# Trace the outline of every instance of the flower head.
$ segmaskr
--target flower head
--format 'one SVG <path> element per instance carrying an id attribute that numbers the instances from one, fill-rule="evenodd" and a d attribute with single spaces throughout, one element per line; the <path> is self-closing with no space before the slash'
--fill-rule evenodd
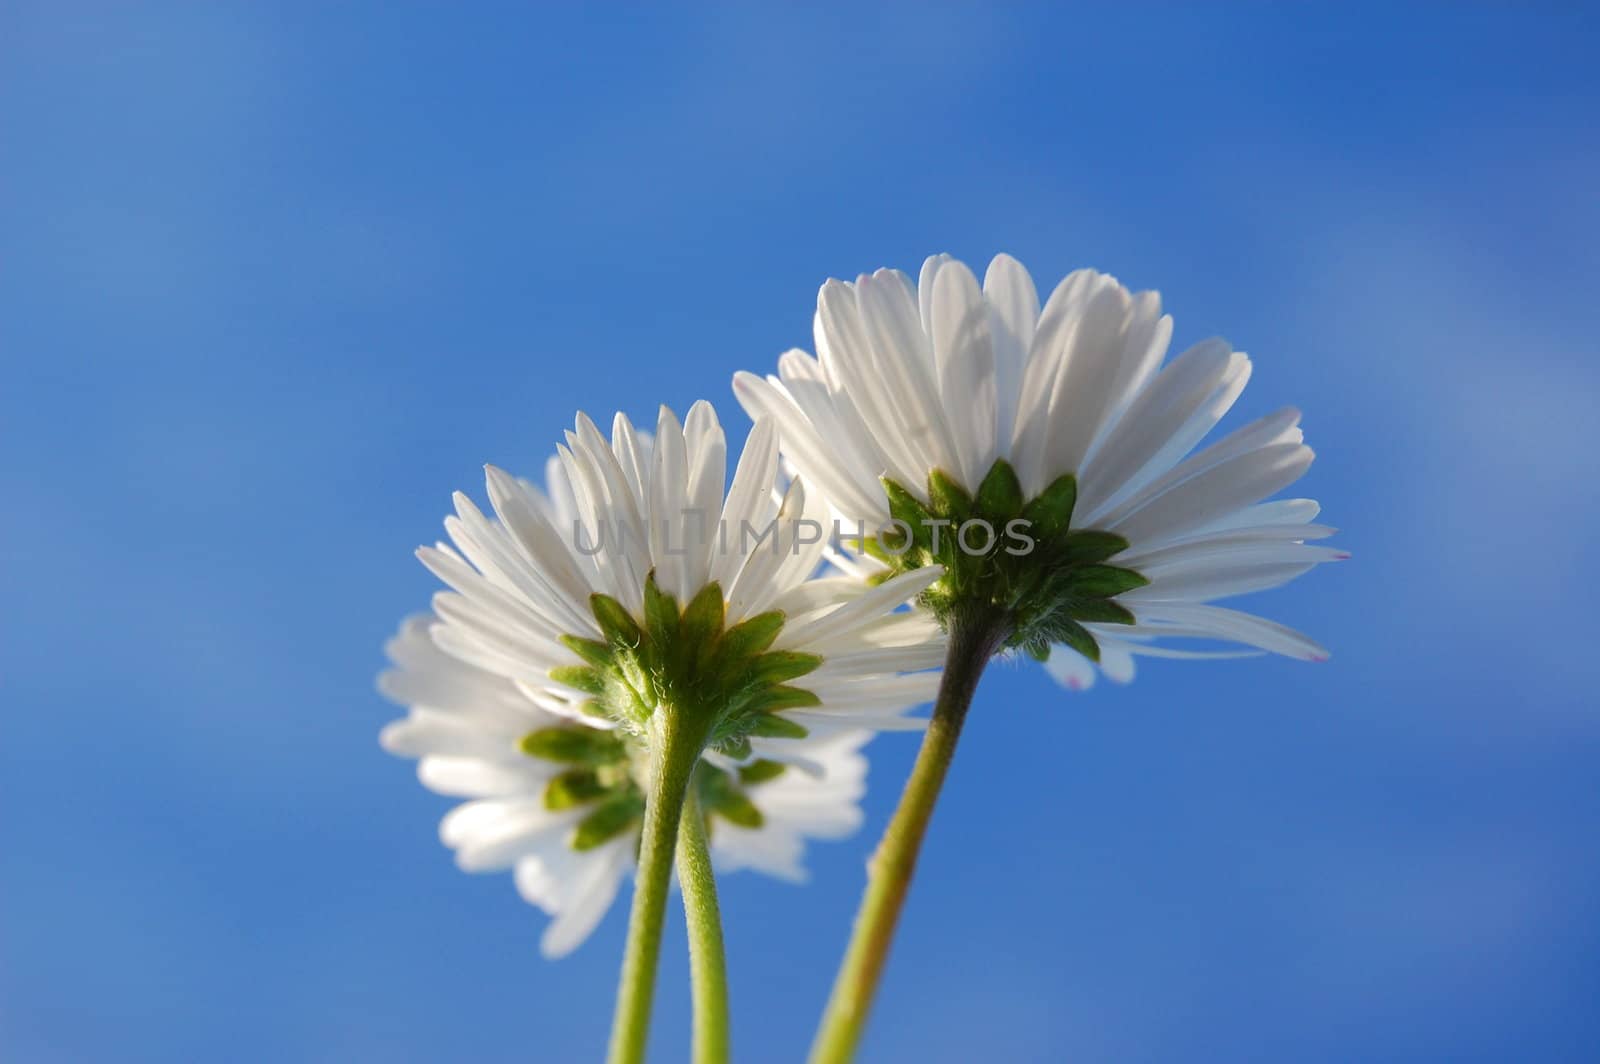
<path id="1" fill-rule="evenodd" d="M 910 573 L 875 588 L 849 578 L 814 579 L 825 539 L 800 481 L 774 500 L 778 447 L 773 424 L 757 423 L 724 496 L 725 443 L 710 405 L 699 403 L 682 426 L 663 408 L 653 441 L 619 414 L 608 442 L 583 415 L 548 467 L 548 492 L 489 467 L 490 518 L 460 493 L 446 527 L 453 544 L 421 549 L 418 556 L 452 589 L 435 595 L 433 615 L 410 620 L 388 649 L 395 666 L 380 681 L 385 693 L 412 711 L 383 732 L 387 750 L 422 759 L 418 773 L 432 789 L 475 799 L 446 815 L 440 833 L 468 871 L 515 867 L 522 895 L 558 917 L 545 938 L 546 953 L 560 954 L 580 942 L 611 903 L 623 872 L 633 866 L 654 760 L 669 735 L 691 730 L 702 761 L 692 783 L 712 827 L 712 845 L 722 862 L 798 879 L 804 837 L 824 837 L 854 828 L 866 764 L 857 751 L 873 731 L 921 728 L 905 711 L 929 699 L 937 685 L 942 638 L 928 617 L 898 609 L 939 577 L 938 571 Z"/>
<path id="2" fill-rule="evenodd" d="M 1313 460 L 1292 409 L 1270 414 L 1191 454 L 1238 398 L 1250 373 L 1250 360 L 1220 339 L 1204 340 L 1162 367 L 1172 327 L 1155 292 L 1131 293 L 1111 276 L 1084 269 L 1066 277 L 1041 308 L 1032 279 L 1019 263 L 1004 254 L 992 262 L 981 286 L 966 265 L 945 255 L 926 260 L 918 284 L 893 269 L 822 286 L 815 321 L 816 358 L 795 349 L 781 356 L 776 376 L 736 375 L 735 392 L 750 414 L 779 422 L 788 463 L 825 493 L 845 521 L 867 531 L 853 564 L 878 577 L 940 563 L 947 575 L 921 598 L 945 622 L 958 609 L 979 607 L 1003 614 L 1010 644 L 1058 661 L 1055 673 L 1083 684 L 1088 660 L 1098 660 L 1118 679 L 1131 675 L 1131 654 L 1209 655 L 1217 652 L 1173 649 L 1160 642 L 1173 637 L 1215 640 L 1307 659 L 1327 656 L 1316 642 L 1273 622 L 1212 604 L 1212 600 L 1276 586 L 1344 553 L 1306 543 L 1334 530 L 1310 523 L 1319 509 L 1311 500 L 1262 501 L 1297 480 Z"/>

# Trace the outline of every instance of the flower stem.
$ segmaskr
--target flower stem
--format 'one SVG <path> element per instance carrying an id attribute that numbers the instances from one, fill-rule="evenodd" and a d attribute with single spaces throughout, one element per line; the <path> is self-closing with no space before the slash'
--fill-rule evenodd
<path id="1" fill-rule="evenodd" d="M 985 666 L 1007 637 L 1009 627 L 1006 616 L 990 609 L 955 615 L 951 620 L 945 669 L 927 732 L 898 806 L 869 866 L 869 879 L 850 940 L 810 1053 L 810 1064 L 846 1064 L 858 1048 L 910 883 L 923 837 L 957 745 L 964 719 Z"/>
<path id="2" fill-rule="evenodd" d="M 708 844 L 706 823 L 693 785 L 683 806 L 676 863 L 688 928 L 693 1004 L 693 1064 L 728 1064 L 730 1050 L 727 979 L 720 915 Z"/>
<path id="3" fill-rule="evenodd" d="M 645 1055 L 665 911 L 680 822 L 689 784 L 706 739 L 708 718 L 703 715 L 676 711 L 678 707 L 658 707 L 651 719 L 650 770 L 638 870 L 608 1055 L 609 1064 L 641 1064 Z"/>

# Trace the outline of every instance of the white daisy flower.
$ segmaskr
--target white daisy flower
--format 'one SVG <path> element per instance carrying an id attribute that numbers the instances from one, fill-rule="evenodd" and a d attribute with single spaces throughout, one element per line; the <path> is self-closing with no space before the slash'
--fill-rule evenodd
<path id="1" fill-rule="evenodd" d="M 641 800 L 643 766 L 637 754 L 588 724 L 549 712 L 527 697 L 514 682 L 443 653 L 429 634 L 438 618 L 424 613 L 407 619 L 385 649 L 394 666 L 379 677 L 384 695 L 409 708 L 408 716 L 384 728 L 381 739 L 385 751 L 418 760 L 418 779 L 437 794 L 471 799 L 446 814 L 439 833 L 465 872 L 513 870 L 520 895 L 553 917 L 540 942 L 546 957 L 562 957 L 582 943 L 612 905 L 624 878 L 637 865 L 639 823 L 596 845 L 588 845 L 580 825 L 599 808 L 607 788 Z M 868 761 L 859 752 L 872 733 L 862 729 L 846 729 L 794 741 L 805 767 L 801 770 L 769 759 L 721 769 L 707 766 L 698 781 L 716 865 L 726 871 L 749 868 L 798 883 L 807 877 L 803 863 L 806 839 L 838 839 L 859 828 Z M 530 756 L 518 747 L 525 736 L 554 728 L 575 731 L 573 742 L 600 755 L 610 749 L 617 759 L 591 766 Z"/>
<path id="2" fill-rule="evenodd" d="M 894 269 L 823 285 L 814 322 L 818 358 L 794 349 L 780 357 L 776 376 L 736 375 L 735 392 L 750 415 L 778 422 L 788 463 L 829 498 L 849 535 L 864 533 L 864 552 L 842 562 L 862 574 L 905 573 L 938 561 L 948 576 L 922 599 L 944 622 L 955 607 L 991 609 L 1010 646 L 1026 648 L 1069 686 L 1086 686 L 1095 676 L 1091 658 L 1113 679 L 1131 679 L 1134 655 L 1193 657 L 1269 652 L 1322 661 L 1328 653 L 1307 636 L 1260 617 L 1216 605 L 1213 600 L 1275 587 L 1345 552 L 1309 543 L 1335 531 L 1312 522 L 1319 506 L 1307 498 L 1262 502 L 1300 478 L 1312 461 L 1292 408 L 1270 414 L 1191 454 L 1237 399 L 1250 375 L 1251 361 L 1220 339 L 1205 340 L 1162 366 L 1173 326 L 1154 292 L 1131 293 L 1113 277 L 1082 269 L 1061 281 L 1042 308 L 1029 273 L 1009 255 L 994 258 L 981 286 L 965 264 L 941 254 L 926 260 L 917 284 Z M 1221 641 L 1231 650 L 1198 650 L 1169 646 L 1170 639 Z"/>
<path id="3" fill-rule="evenodd" d="M 798 480 L 774 500 L 779 444 L 772 422 L 756 423 L 725 495 L 726 447 L 715 413 L 697 402 L 683 425 L 663 407 L 653 441 L 618 414 L 609 442 L 582 414 L 546 471 L 549 493 L 489 466 L 490 518 L 460 493 L 445 526 L 453 544 L 421 549 L 418 557 L 452 589 L 435 595 L 432 617 L 410 621 L 389 648 L 396 667 L 381 680 L 386 694 L 412 710 L 382 736 L 390 752 L 420 758 L 419 775 L 432 789 L 473 799 L 447 814 L 440 833 L 464 870 L 514 869 L 522 896 L 555 916 L 542 945 L 551 956 L 569 951 L 589 933 L 640 856 L 650 796 L 692 785 L 709 820 L 713 851 L 724 867 L 750 867 L 798 880 L 805 840 L 853 830 L 866 767 L 858 750 L 874 730 L 919 730 L 925 722 L 905 715 L 936 690 L 944 640 L 931 618 L 899 608 L 939 578 L 937 567 L 870 586 L 852 578 L 813 579 L 824 547 L 823 506 Z"/>

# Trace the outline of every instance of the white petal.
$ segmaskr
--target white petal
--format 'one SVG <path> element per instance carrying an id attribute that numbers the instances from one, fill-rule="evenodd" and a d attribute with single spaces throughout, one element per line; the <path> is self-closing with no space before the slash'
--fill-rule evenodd
<path id="1" fill-rule="evenodd" d="M 1082 691 L 1092 686 L 1096 677 L 1094 664 L 1080 653 L 1064 645 L 1055 645 L 1050 648 L 1049 658 L 1044 663 L 1046 671 L 1059 683 L 1073 691 Z"/>
<path id="2" fill-rule="evenodd" d="M 1086 467 L 1092 462 L 1098 445 L 1105 439 L 1137 396 L 1148 386 L 1164 358 L 1171 336 L 1173 323 L 1171 317 L 1160 314 L 1160 294 L 1146 290 L 1133 296 L 1133 314 L 1113 381 L 1108 387 L 1100 427 L 1083 463 Z"/>
<path id="3" fill-rule="evenodd" d="M 764 826 L 759 829 L 747 829 L 718 819 L 713 828 L 711 845 L 716 865 L 725 870 L 754 869 L 787 882 L 805 883 L 807 875 L 802 863 L 804 844 L 796 832 L 776 829 Z"/>
<path id="4" fill-rule="evenodd" d="M 943 253 L 927 257 L 922 264 L 917 284 L 919 311 L 922 330 L 929 336 L 933 336 L 933 297 L 937 274 L 945 264 L 954 261 L 950 255 Z"/>
<path id="5" fill-rule="evenodd" d="M 1047 482 L 1044 467 L 1046 437 L 1049 425 L 1050 403 L 1058 377 L 1065 371 L 1066 355 L 1065 343 L 1084 300 L 1100 275 L 1091 270 L 1079 270 L 1067 276 L 1052 293 L 1040 315 L 1023 369 L 1019 407 L 1011 446 L 1012 462 L 1026 495 L 1036 495 Z"/>
<path id="6" fill-rule="evenodd" d="M 1303 634 L 1272 621 L 1242 612 L 1212 605 L 1186 604 L 1162 604 L 1157 608 L 1152 608 L 1152 613 L 1160 618 L 1204 630 L 1213 637 L 1242 643 L 1275 653 L 1304 660 L 1326 661 L 1329 655 L 1326 649 Z"/>
<path id="7" fill-rule="evenodd" d="M 581 816 L 582 810 L 552 811 L 545 807 L 542 796 L 480 799 L 452 809 L 441 823 L 441 839 L 456 850 L 456 862 L 464 872 L 486 872 L 506 869 L 566 829 Z"/>
<path id="8" fill-rule="evenodd" d="M 1160 372 L 1134 400 L 1116 426 L 1106 436 L 1080 480 L 1078 506 L 1086 525 L 1097 524 L 1108 509 L 1169 469 L 1204 436 L 1234 401 L 1248 376 L 1248 361 L 1237 362 L 1225 342 L 1213 339 L 1191 347 Z"/>
<path id="9" fill-rule="evenodd" d="M 943 406 L 947 413 L 959 465 L 946 471 L 958 478 L 969 492 L 975 492 L 997 456 L 996 427 L 996 361 L 990 333 L 989 310 L 975 278 L 964 264 L 954 260 L 937 272 L 932 307 L 932 340 Z"/>
<path id="10" fill-rule="evenodd" d="M 734 392 L 754 421 L 769 420 L 776 422 L 787 454 L 805 477 L 820 485 L 841 511 L 858 519 L 869 519 L 880 513 L 887 516 L 887 504 L 875 478 L 887 469 L 887 462 L 880 458 L 851 407 L 841 411 L 824 384 L 806 377 L 788 381 L 786 387 L 741 371 L 734 378 Z M 842 427 L 846 417 L 856 425 L 853 429 Z M 841 461 L 847 455 L 854 461 Z"/>
<path id="11" fill-rule="evenodd" d="M 1207 534 L 1282 524 L 1312 522 L 1320 512 L 1320 505 L 1313 499 L 1285 499 L 1262 503 L 1235 512 L 1196 530 L 1196 534 Z"/>
<path id="12" fill-rule="evenodd" d="M 687 503 L 687 461 L 683 431 L 676 417 L 668 407 L 662 406 L 659 413 L 654 452 L 654 467 L 650 490 L 650 526 L 648 532 L 651 558 L 658 586 L 682 605 L 697 588 L 687 588 L 686 544 L 684 532 Z"/>
<path id="13" fill-rule="evenodd" d="M 1154 578 L 1151 585 L 1130 591 L 1118 598 L 1138 615 L 1141 604 L 1153 602 L 1189 601 L 1193 602 L 1252 593 L 1281 586 L 1315 567 L 1315 562 L 1293 563 L 1266 563 L 1245 560 L 1227 564 L 1201 564 L 1173 574 Z"/>
<path id="14" fill-rule="evenodd" d="M 855 287 L 858 308 L 865 333 L 870 340 L 871 370 L 880 387 L 887 389 L 888 411 L 901 432 L 900 444 L 908 449 L 911 467 L 901 472 L 923 482 L 933 468 L 959 469 L 959 461 L 939 393 L 928 336 L 921 327 L 911 287 L 898 271 L 882 270 L 859 278 Z"/>
<path id="15" fill-rule="evenodd" d="M 860 512 L 870 514 L 884 508 L 883 493 L 879 479 L 890 468 L 887 459 L 847 393 L 832 393 L 820 362 L 801 351 L 791 350 L 780 356 L 778 364 L 781 387 L 816 430 L 805 439 L 795 441 L 796 445 L 820 442 L 831 456 L 842 456 L 829 463 L 868 498 L 870 509 Z M 790 451 L 787 427 L 780 424 L 780 437 L 785 441 L 784 450 Z M 821 484 L 817 470 L 799 469 Z"/>
<path id="16" fill-rule="evenodd" d="M 1100 670 L 1113 682 L 1126 684 L 1133 680 L 1136 670 L 1134 658 L 1128 647 L 1109 641 L 1100 641 Z"/>
<path id="17" fill-rule="evenodd" d="M 880 732 L 912 732 L 925 730 L 929 723 L 927 719 L 903 716 L 888 712 L 868 712 L 791 710 L 785 712 L 784 716 L 810 729 L 824 725 L 836 727 L 865 728 Z"/>
<path id="18" fill-rule="evenodd" d="M 711 563 L 717 540 L 715 526 L 721 515 L 726 479 L 726 446 L 725 435 L 710 404 L 702 400 L 691 406 L 685 425 L 689 475 L 688 488 L 689 527 L 688 536 L 692 549 L 686 565 L 686 588 L 696 592 L 709 581 Z"/>
<path id="19" fill-rule="evenodd" d="M 611 906 L 617 894 L 622 880 L 633 860 L 634 837 L 629 833 L 625 833 L 595 851 L 592 859 L 585 863 L 571 890 L 571 899 L 552 922 L 541 938 L 540 949 L 543 956 L 553 959 L 565 956 L 589 937 Z"/>
<path id="20" fill-rule="evenodd" d="M 1317 564 L 1348 559 L 1348 552 L 1335 548 L 1303 543 L 1283 537 L 1259 538 L 1236 534 L 1229 536 L 1203 538 L 1143 554 L 1137 558 L 1120 556 L 1116 560 L 1117 564 L 1134 568 L 1154 582 L 1200 570 L 1229 566 L 1257 564 Z M 1320 526 L 1276 526 L 1302 530 Z"/>
<path id="21" fill-rule="evenodd" d="M 718 543 L 710 574 L 727 593 L 744 564 L 750 539 L 764 530 L 767 524 L 768 496 L 776 480 L 778 464 L 778 439 L 774 421 L 768 418 L 758 418 L 744 446 L 722 513 L 720 531 L 724 541 Z"/>
<path id="22" fill-rule="evenodd" d="M 1063 365 L 1055 379 L 1044 437 L 1042 480 L 1034 490 L 1041 490 L 1061 474 L 1080 472 L 1089 447 L 1111 407 L 1118 379 L 1123 373 L 1122 353 L 1133 316 L 1133 303 L 1127 291 L 1110 276 L 1096 277 L 1082 304 L 1063 336 Z"/>
<path id="23" fill-rule="evenodd" d="M 459 633 L 469 633 L 481 644 L 520 664 L 520 673 L 541 672 L 557 665 L 567 663 L 572 654 L 561 645 L 520 624 L 517 620 L 496 609 L 485 600 L 475 600 L 453 592 L 438 592 L 432 599 L 433 608 L 440 618 Z"/>
<path id="24" fill-rule="evenodd" d="M 418 778 L 428 789 L 443 795 L 474 798 L 511 796 L 517 794 L 541 793 L 558 768 L 554 764 L 523 756 L 498 760 L 450 756 L 428 756 L 418 763 Z"/>
<path id="25" fill-rule="evenodd" d="M 615 520 L 602 478 L 580 452 L 573 452 L 569 446 L 558 446 L 557 451 L 575 494 L 586 540 L 578 547 L 595 571 L 592 591 L 600 591 L 618 600 L 626 610 L 638 612 L 642 605 L 642 587 L 633 577 L 633 567 L 623 555 L 631 553 L 631 548 L 622 548 L 617 540 L 626 533 L 626 524 Z"/>
<path id="26" fill-rule="evenodd" d="M 1190 532 L 1167 541 L 1155 540 L 1142 542 L 1138 551 L 1117 555 L 1117 564 L 1138 569 L 1140 564 L 1197 554 L 1207 550 L 1235 546 L 1297 543 L 1324 538 L 1336 533 L 1337 529 L 1324 525 L 1304 523 L 1280 523 L 1247 526 L 1218 530 L 1209 526 L 1197 532 Z M 1330 560 L 1344 560 L 1349 557 L 1345 551 L 1334 551 Z"/>
<path id="27" fill-rule="evenodd" d="M 1017 415 L 1024 363 L 1032 342 L 1040 311 L 1038 296 L 1031 277 L 1023 266 L 1011 256 L 1000 254 L 991 261 L 984 279 L 984 295 L 990 309 L 990 328 L 995 360 L 997 449 L 1009 452 Z"/>
<path id="28" fill-rule="evenodd" d="M 491 502 L 509 537 L 521 550 L 523 564 L 517 567 L 548 591 L 557 606 L 582 618 L 587 617 L 587 595 L 589 590 L 575 564 L 564 540 L 549 526 L 529 503 L 514 480 L 497 467 L 486 466 L 486 483 Z"/>
<path id="29" fill-rule="evenodd" d="M 629 486 L 636 512 L 642 515 L 648 510 L 647 486 L 653 451 L 653 438 L 647 433 L 640 433 L 624 413 L 618 412 L 613 419 L 611 439 L 611 448 Z"/>
<path id="30" fill-rule="evenodd" d="M 1153 476 L 1155 469 L 1168 457 L 1165 453 L 1139 476 L 1140 488 L 1098 519 L 1106 526 L 1113 526 L 1173 487 L 1234 458 L 1275 445 L 1297 445 L 1303 441 L 1303 433 L 1298 429 L 1299 411 L 1290 408 L 1275 412 L 1243 427 L 1176 464 L 1158 476 Z M 1210 527 L 1226 513 L 1215 518 L 1186 531 Z"/>
<path id="31" fill-rule="evenodd" d="M 505 757 L 515 752 L 514 739 L 509 735 L 495 733 L 457 718 L 418 708 L 406 718 L 389 724 L 380 731 L 380 744 L 385 751 L 401 757 L 456 756 L 487 758 Z"/>
<path id="32" fill-rule="evenodd" d="M 933 565 L 901 574 L 865 591 L 855 599 L 835 609 L 786 626 L 779 636 L 776 645 L 786 649 L 802 649 L 808 642 L 839 637 L 857 629 L 915 597 L 943 576 L 943 567 Z"/>
<path id="33" fill-rule="evenodd" d="M 1171 536 L 1197 527 L 1276 492 L 1299 478 L 1311 464 L 1313 452 L 1302 444 L 1279 444 L 1242 454 L 1174 485 L 1112 525 L 1111 529 L 1134 543 L 1160 535 Z"/>
<path id="34" fill-rule="evenodd" d="M 585 622 L 577 607 L 576 591 L 584 586 L 582 575 L 573 567 L 565 574 L 558 572 L 560 563 L 552 562 L 552 568 L 545 568 L 539 563 L 529 564 L 528 558 L 506 530 L 497 523 L 491 523 L 467 496 L 458 492 L 453 496 L 457 513 L 445 520 L 445 530 L 462 554 L 486 579 L 502 590 L 521 597 L 536 610 L 543 610 L 571 625 L 574 631 L 588 633 L 592 619 Z M 552 559 L 565 547 L 558 541 L 538 549 L 548 550 Z"/>
<path id="35" fill-rule="evenodd" d="M 759 547 L 753 547 L 744 565 L 727 590 L 727 619 L 730 626 L 763 611 L 782 589 L 775 576 L 796 550 L 797 519 L 803 514 L 805 503 L 804 483 L 799 479 L 792 481 L 774 523 L 769 526 L 773 531 Z"/>
<path id="36" fill-rule="evenodd" d="M 897 394 L 888 375 L 889 367 L 881 364 L 860 312 L 854 286 L 830 279 L 819 292 L 816 339 L 818 356 L 832 395 L 847 395 L 888 461 L 888 473 L 912 491 L 918 491 L 929 469 L 921 454 L 929 446 L 928 417 L 917 397 Z"/>
<path id="37" fill-rule="evenodd" d="M 586 415 L 578 414 L 576 433 L 568 435 L 568 449 L 593 472 L 601 495 L 612 536 L 606 550 L 615 557 L 620 579 L 630 586 L 642 586 L 650 568 L 644 522 L 645 510 L 638 505 L 633 485 L 611 445 Z"/>

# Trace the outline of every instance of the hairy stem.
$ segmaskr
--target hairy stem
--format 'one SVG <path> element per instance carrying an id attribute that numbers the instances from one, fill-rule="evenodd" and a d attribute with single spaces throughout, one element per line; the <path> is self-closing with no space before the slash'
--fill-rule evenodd
<path id="1" fill-rule="evenodd" d="M 727 979 L 721 921 L 708 844 L 707 824 L 692 785 L 682 812 L 677 855 L 677 868 L 688 928 L 693 1005 L 693 1064 L 728 1064 L 730 1049 Z"/>
<path id="2" fill-rule="evenodd" d="M 870 864 L 868 883 L 849 942 L 811 1051 L 810 1064 L 844 1064 L 852 1059 L 860 1041 L 908 890 L 924 835 L 956 748 L 962 726 L 984 668 L 1006 638 L 1008 627 L 1005 617 L 994 611 L 976 611 L 952 618 L 945 670 L 927 732 L 898 806 Z"/>
<path id="3" fill-rule="evenodd" d="M 653 734 L 650 749 L 650 780 L 647 792 L 637 878 L 608 1054 L 609 1064 L 641 1064 L 645 1056 L 665 912 L 678 835 L 688 789 L 706 738 L 706 723 L 695 714 L 675 711 L 674 707 L 658 707 L 652 718 Z"/>

